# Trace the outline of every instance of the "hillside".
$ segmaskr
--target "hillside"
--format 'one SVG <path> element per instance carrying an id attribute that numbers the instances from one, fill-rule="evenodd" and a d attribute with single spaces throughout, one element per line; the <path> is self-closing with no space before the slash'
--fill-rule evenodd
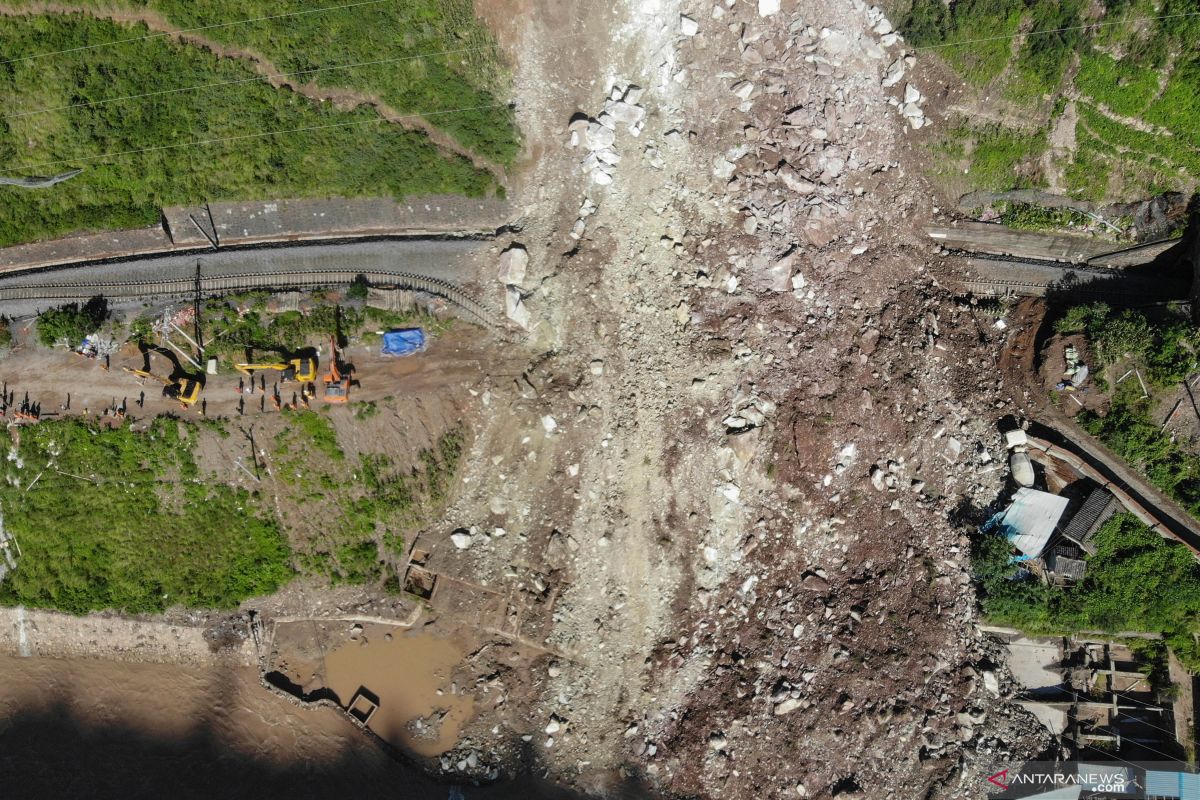
<path id="1" fill-rule="evenodd" d="M 946 123 L 926 142 L 940 182 L 953 191 L 1041 188 L 1082 200 L 1132 200 L 1167 191 L 1191 192 L 1200 177 L 1200 104 L 1194 93 L 1200 70 L 1200 5 L 1193 0 L 1108 0 L 1090 4 L 1075 0 L 1058 3 L 1025 3 L 1020 0 L 961 0 L 948 7 L 939 0 L 917 0 L 896 10 L 900 29 L 923 56 L 935 55 L 946 71 Z"/>
<path id="2" fill-rule="evenodd" d="M 0 220 L 0 245 L 54 236 L 73 231 L 154 225 L 162 206 L 220 200 L 443 193 L 481 196 L 498 192 L 502 169 L 517 154 L 517 133 L 504 98 L 505 73 L 489 37 L 464 3 L 407 2 L 314 6 L 301 3 L 226 2 L 191 5 L 163 2 L 141 10 L 83 6 L 46 12 L 41 5 L 0 16 L 0 156 L 5 176 L 51 175 L 80 167 L 84 173 L 52 188 L 35 190 L 1 186 L 0 196 L 8 212 Z"/>

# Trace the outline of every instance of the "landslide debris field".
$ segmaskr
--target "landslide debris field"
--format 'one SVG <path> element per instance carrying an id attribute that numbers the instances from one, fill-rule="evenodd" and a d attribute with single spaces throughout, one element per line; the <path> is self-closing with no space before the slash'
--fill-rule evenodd
<path id="1" fill-rule="evenodd" d="M 345 112 L 271 82 L 246 84 L 293 109 L 329 117 L 406 111 L 445 90 L 515 101 L 494 116 L 334 130 L 417 140 L 437 157 L 432 170 L 392 159 L 370 142 L 346 145 L 272 138 L 164 165 L 113 161 L 108 198 L 74 177 L 62 193 L 15 193 L 13 238 L 112 222 L 167 195 L 123 194 L 133 174 L 175 191 L 184 168 L 234 195 L 332 191 L 292 164 L 372 160 L 353 193 L 504 188 L 515 212 L 494 240 L 465 254 L 455 273 L 501 323 L 485 327 L 450 315 L 453 305 L 359 283 L 315 292 L 201 298 L 170 313 L 190 335 L 195 311 L 218 373 L 204 376 L 203 400 L 186 407 L 121 369 L 150 363 L 157 375 L 197 374 L 160 348 L 164 305 L 111 308 L 102 300 L 7 321 L 0 364 L 11 424 L 0 509 L 21 554 L 0 585 L 0 644 L 28 658 L 5 663 L 26 687 L 47 675 L 46 656 L 168 662 L 207 687 L 177 711 L 140 708 L 127 725 L 156 733 L 164 762 L 198 743 L 232 742 L 216 782 L 300 771 L 319 779 L 361 767 L 363 784 L 440 781 L 469 797 L 512 794 L 705 798 L 975 798 L 994 771 L 1065 751 L 1013 697 L 1014 682 L 981 614 L 1060 629 L 1107 623 L 1139 625 L 1182 642 L 1192 635 L 1196 564 L 1122 516 L 1103 535 L 1114 585 L 1143 569 L 1169 568 L 1188 595 L 1157 608 L 1141 593 L 1119 608 L 1089 587 L 1071 595 L 1011 588 L 1005 554 L 979 549 L 978 527 L 1011 487 L 999 421 L 1052 413 L 1033 355 L 1046 304 L 981 303 L 959 294 L 961 264 L 925 235 L 968 188 L 1014 189 L 1015 182 L 951 184 L 930 168 L 939 138 L 959 136 L 944 107 L 954 68 L 974 90 L 1034 70 L 1045 85 L 1012 100 L 1088 122 L 1086 101 L 1067 92 L 1073 112 L 1038 98 L 1072 76 L 1074 56 L 1025 55 L 1019 41 L 991 68 L 915 49 L 893 26 L 931 43 L 970 37 L 985 4 L 883 9 L 847 0 L 480 0 L 474 5 L 394 1 L 327 14 L 205 30 L 198 62 L 287 69 L 422 51 L 428 34 L 490 55 L 417 66 L 406 62 L 314 78 L 374 107 Z M 117 13 L 29 5 L 2 22 L 54 32 L 60 26 L 197 26 L 264 13 L 259 2 L 153 3 Z M 252 395 L 233 361 L 312 353 L 327 371 L 332 334 L 359 382 L 346 404 L 326 405 L 268 374 Z M 1119 149 L 1103 192 L 1133 193 L 1158 168 Z M 380 356 L 379 331 L 417 326 L 429 337 L 425 351 L 396 360 Z M 1184 333 L 1154 340 L 1164 381 L 1193 368 Z M 0 691 L 15 730 L 50 731 L 44 705 Z M 1060 335 L 1117 330 L 1106 309 L 1068 311 Z M 81 702 L 72 706 L 73 730 L 100 730 L 127 717 Z M 1010 9 L 999 32 L 1047 23 L 1037 5 Z M 127 45 L 176 51 L 198 47 L 188 34 Z M 150 688 L 174 683 L 142 663 L 130 669 Z M 86 335 L 99 333 L 97 359 L 68 352 Z M 76 141 L 89 127 L 71 122 L 44 142 Z M 110 216 L 82 225 L 83 195 Z M 90 685 L 71 660 L 55 680 Z M 1092 58 L 1121 59 L 1091 32 Z M 77 113 L 116 115 L 116 102 Z"/>

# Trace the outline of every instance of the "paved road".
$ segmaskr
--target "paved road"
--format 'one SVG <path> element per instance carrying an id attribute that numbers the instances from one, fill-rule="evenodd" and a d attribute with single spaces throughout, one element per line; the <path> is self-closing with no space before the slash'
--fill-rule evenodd
<path id="1" fill-rule="evenodd" d="M 198 262 L 203 275 L 212 276 L 270 272 L 298 272 L 331 270 L 376 271 L 400 271 L 462 283 L 476 279 L 473 254 L 490 245 L 487 240 L 451 239 L 403 239 L 338 243 L 302 244 L 211 251 L 199 254 L 161 256 L 110 263 L 49 269 L 0 279 L 0 287 L 44 285 L 50 283 L 131 281 L 194 277 Z M 30 314 L 50 303 L 44 301 L 0 301 L 0 314 L 16 317 Z"/>

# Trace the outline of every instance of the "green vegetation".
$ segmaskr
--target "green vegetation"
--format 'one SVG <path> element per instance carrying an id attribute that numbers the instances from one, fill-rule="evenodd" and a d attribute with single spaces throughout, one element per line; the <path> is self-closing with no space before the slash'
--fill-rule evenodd
<path id="1" fill-rule="evenodd" d="M 311 411 L 284 410 L 290 421 L 289 430 L 278 437 L 277 441 L 280 445 L 280 454 L 287 453 L 283 444 L 295 431 L 313 449 L 324 454 L 335 461 L 344 461 L 345 455 L 337 442 L 336 433 L 329 419 Z"/>
<path id="2" fill-rule="evenodd" d="M 942 47 L 938 49 L 967 82 L 979 86 L 986 85 L 1002 72 L 1010 57 L 1010 45 L 1007 37 L 1015 33 L 1023 16 L 1024 4 L 1018 0 L 961 0 L 953 4 L 950 11 L 941 0 L 916 0 L 899 27 L 916 47 L 938 46 L 970 41 L 969 45 Z"/>
<path id="3" fill-rule="evenodd" d="M 1097 381 L 1102 386 L 1112 382 L 1105 374 L 1115 370 L 1138 369 L 1151 389 L 1175 388 L 1200 366 L 1200 329 L 1185 319 L 1171 318 L 1153 323 L 1139 312 L 1130 310 L 1117 313 L 1102 302 L 1071 307 L 1054 325 L 1058 333 L 1081 333 L 1087 337 Z M 1138 381 L 1129 379 L 1112 389 L 1109 409 L 1103 416 L 1090 412 L 1081 412 L 1077 419 L 1084 428 L 1103 442 L 1152 483 L 1200 519 L 1200 458 L 1175 441 L 1151 415 L 1152 401 L 1143 397 Z"/>
<path id="4" fill-rule="evenodd" d="M 405 537 L 429 515 L 446 502 L 461 459 L 464 432 L 457 428 L 444 434 L 432 449 L 421 451 L 416 466 L 408 470 L 396 468 L 389 456 L 379 453 L 360 455 L 358 470 L 343 464 L 340 455 L 317 463 L 305 457 L 306 449 L 341 453 L 328 417 L 310 412 L 296 412 L 303 426 L 291 426 L 276 438 L 277 469 L 296 508 L 320 507 L 320 528 L 303 547 L 298 559 L 303 572 L 328 578 L 331 582 L 357 584 L 384 581 L 389 577 L 388 561 L 403 555 Z M 329 495 L 344 498 L 335 506 L 324 499 Z"/>
<path id="5" fill-rule="evenodd" d="M 76 347 L 88 335 L 97 331 L 108 315 L 107 301 L 100 297 L 94 297 L 81 307 L 76 302 L 47 310 L 38 315 L 37 326 L 39 341 L 46 346 L 51 347 L 63 342 L 70 347 Z"/>
<path id="6" fill-rule="evenodd" d="M 1161 633 L 1172 650 L 1192 669 L 1200 668 L 1200 651 L 1192 634 L 1200 632 L 1200 566 L 1186 547 L 1163 539 L 1129 514 L 1119 514 L 1108 521 L 1096 534 L 1097 553 L 1087 558 L 1087 575 L 1081 583 L 1067 588 L 1048 587 L 1034 580 L 1012 580 L 1017 568 L 1011 563 L 1010 546 L 1005 537 L 981 533 L 973 540 L 972 559 L 984 612 L 992 621 L 1018 627 L 1032 633 L 1065 633 L 1086 630 L 1103 630 L 1114 634 L 1128 631 Z"/>
<path id="7" fill-rule="evenodd" d="M 274 313 L 268 311 L 268 294 L 258 292 L 212 299 L 206 302 L 203 311 L 207 354 L 231 356 L 241 360 L 246 350 L 277 351 L 294 351 L 312 343 L 314 337 L 321 337 L 327 344 L 329 336 L 339 334 L 343 341 L 358 336 L 365 338 L 373 336 L 373 330 L 406 327 L 422 327 L 429 336 L 440 335 L 452 326 L 452 319 L 437 319 L 419 312 L 392 312 L 370 307 L 341 306 L 320 292 L 307 296 L 303 311 L 285 311 Z"/>
<path id="8" fill-rule="evenodd" d="M 1020 149 L 1028 123 L 1048 132 L 1061 114 L 1069 91 L 1078 96 L 1074 148 L 1067 154 L 1056 153 L 1053 167 L 1072 196 L 1097 202 L 1112 192 L 1131 199 L 1171 190 L 1190 191 L 1200 179 L 1200 99 L 1194 89 L 1200 80 L 1200 0 L 1110 0 L 1101 11 L 1079 0 L 1045 3 L 1024 0 L 942 3 L 937 0 L 911 0 L 899 26 L 912 42 L 944 59 L 975 91 L 974 101 L 989 119 L 1013 120 L 997 129 L 997 123 L 963 122 L 947 136 L 965 144 L 955 168 L 938 170 L 947 178 L 969 166 L 968 180 L 976 189 L 1005 190 L 1041 184 L 1043 176 L 1020 169 L 1006 177 L 1001 165 L 1037 162 L 1050 143 L 1044 134 Z M 973 143 L 989 139 L 998 141 L 995 155 L 978 158 L 972 154 Z M 949 152 L 945 138 L 936 147 L 942 153 Z M 1143 130 L 1143 122 L 1161 130 Z"/>
<path id="9" fill-rule="evenodd" d="M 222 200 L 304 196 L 407 195 L 433 192 L 481 196 L 498 190 L 494 175 L 434 146 L 425 134 L 386 122 L 370 107 L 345 112 L 266 83 L 244 62 L 153 35 L 142 25 L 123 25 L 76 15 L 0 17 L 0 36 L 9 55 L 56 52 L 55 57 L 10 61 L 0 67 L 0 155 L 8 173 L 51 174 L 74 166 L 86 169 L 80 176 L 43 192 L 0 186 L 5 213 L 0 216 L 0 245 L 77 231 L 156 224 L 160 206 Z M 372 6 L 209 29 L 205 32 L 232 45 L 262 51 L 286 72 L 466 47 L 481 40 L 482 29 L 458 0 L 400 0 Z M 495 91 L 504 78 L 492 59 L 487 66 L 444 56 L 319 73 L 321 83 L 379 92 L 401 111 L 421 111 L 470 149 L 501 162 L 510 161 L 517 147 L 511 112 L 497 104 Z M 156 5 L 181 27 L 276 14 L 309 7 L 303 0 L 266 5 L 256 0 L 223 0 L 198 4 L 165 1 Z M 135 100 L 115 98 L 214 83 L 224 86 Z M 194 147 L 162 147 L 229 136 L 237 140 Z M 435 112 L 461 108 L 478 110 L 438 116 Z"/>
<path id="10" fill-rule="evenodd" d="M 1162 491 L 1177 501 L 1194 516 L 1200 519 L 1200 457 L 1184 449 L 1162 430 L 1161 425 L 1150 418 L 1147 406 L 1133 380 L 1117 388 L 1111 407 L 1104 416 L 1083 412 L 1078 419 L 1086 430 L 1105 444 Z"/>
<path id="11" fill-rule="evenodd" d="M 22 430 L 16 460 L 7 460 L 0 495 L 6 529 L 15 536 L 23 553 L 17 568 L 0 586 L 0 602 L 54 608 L 75 613 L 110 608 L 131 612 L 156 612 L 173 605 L 227 608 L 249 597 L 272 592 L 290 577 L 289 550 L 274 521 L 256 512 L 257 498 L 227 486 L 201 484 L 189 448 L 197 432 L 192 425 L 160 417 L 146 433 L 132 433 L 128 427 L 94 429 L 79 420 L 50 421 Z"/>
<path id="12" fill-rule="evenodd" d="M 982 189 L 1001 191 L 1013 188 L 1028 188 L 1043 184 L 1037 159 L 1045 147 L 1046 134 L 1044 130 L 1034 133 L 1018 131 L 998 125 L 973 127 L 961 119 L 948 133 L 948 139 L 967 142 L 968 146 L 965 152 L 969 153 L 969 173 L 972 184 Z"/>
<path id="13" fill-rule="evenodd" d="M 1093 221 L 1088 215 L 1071 208 L 1052 208 L 1023 203 L 1003 203 L 1001 209 L 1000 222 L 1012 228 L 1031 230 L 1050 230 L 1077 227 L 1086 227 Z"/>
<path id="14" fill-rule="evenodd" d="M 1061 83 L 1065 67 L 1083 38 L 1078 28 L 1081 22 L 1080 14 L 1083 4 L 1081 0 L 1061 0 L 1053 3 L 1037 2 L 1029 5 L 1027 15 L 1029 21 L 1028 36 L 1023 39 L 1013 69 L 1013 75 L 1007 83 L 1005 94 L 1010 98 L 1020 101 L 1036 101 L 1043 95 L 1055 92 Z"/>
<path id="15" fill-rule="evenodd" d="M 365 276 L 360 274 L 356 276 L 346 293 L 347 299 L 359 300 L 363 300 L 368 297 L 370 285 Z"/>
<path id="16" fill-rule="evenodd" d="M 1164 388 L 1176 385 L 1195 370 L 1200 359 L 1200 329 L 1185 319 L 1169 319 L 1159 324 L 1152 324 L 1140 311 L 1128 310 L 1118 313 L 1102 302 L 1070 307 L 1054 325 L 1058 333 L 1084 333 L 1097 366 L 1101 368 L 1127 361 L 1127 367 L 1140 369 L 1152 386 Z"/>
<path id="17" fill-rule="evenodd" d="M 1158 72 L 1154 69 L 1141 66 L 1129 58 L 1118 60 L 1102 52 L 1092 49 L 1082 52 L 1079 72 L 1075 82 L 1081 94 L 1106 107 L 1115 113 L 1133 117 L 1140 115 L 1158 91 Z"/>
<path id="18" fill-rule="evenodd" d="M 280 16 L 344 3 L 328 0 L 316 4 L 308 0 L 207 0 L 201 4 L 184 0 L 137 0 L 183 28 L 218 25 L 237 20 L 271 17 L 252 24 L 208 28 L 203 34 L 229 46 L 246 48 L 262 54 L 284 73 L 325 69 L 312 77 L 325 86 L 338 86 L 374 94 L 401 113 L 427 113 L 430 123 L 444 130 L 471 151 L 499 163 L 510 163 L 519 149 L 512 110 L 502 100 L 509 78 L 493 38 L 476 18 L 472 0 L 391 0 L 327 12 Z M 441 116 L 436 112 L 459 109 L 469 110 Z M 336 68 L 348 64 L 362 64 L 350 69 Z"/>
<path id="19" fill-rule="evenodd" d="M 1112 161 L 1104 155 L 1104 145 L 1089 133 L 1083 124 L 1076 124 L 1076 151 L 1074 157 L 1066 166 L 1063 174 L 1066 187 L 1071 195 L 1081 200 L 1100 201 L 1106 197 L 1112 168 Z"/>

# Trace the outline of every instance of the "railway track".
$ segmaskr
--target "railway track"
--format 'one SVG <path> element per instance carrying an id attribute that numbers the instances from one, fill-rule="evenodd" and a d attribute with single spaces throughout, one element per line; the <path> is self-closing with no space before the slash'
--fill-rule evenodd
<path id="1" fill-rule="evenodd" d="M 960 288 L 970 293 L 993 296 L 1009 295 L 1043 297 L 1054 291 L 1083 298 L 1106 299 L 1119 302 L 1130 300 L 1156 302 L 1187 297 L 1188 284 L 1175 275 L 1156 271 L 1132 270 L 1018 258 L 1010 256 L 956 251 L 956 255 L 965 261 L 965 273 L 959 279 Z"/>
<path id="2" fill-rule="evenodd" d="M 475 298 L 460 287 L 447 280 L 400 271 L 317 270 L 300 272 L 263 272 L 216 276 L 200 276 L 198 280 L 194 278 L 181 278 L 156 280 L 94 282 L 51 282 L 32 285 L 0 285 L 0 302 L 26 300 L 81 301 L 99 295 L 111 299 L 194 295 L 199 290 L 200 294 L 208 296 L 260 289 L 286 290 L 307 289 L 350 284 L 361 275 L 373 286 L 425 292 L 444 298 L 473 320 L 488 327 L 503 329 L 502 323 Z"/>

